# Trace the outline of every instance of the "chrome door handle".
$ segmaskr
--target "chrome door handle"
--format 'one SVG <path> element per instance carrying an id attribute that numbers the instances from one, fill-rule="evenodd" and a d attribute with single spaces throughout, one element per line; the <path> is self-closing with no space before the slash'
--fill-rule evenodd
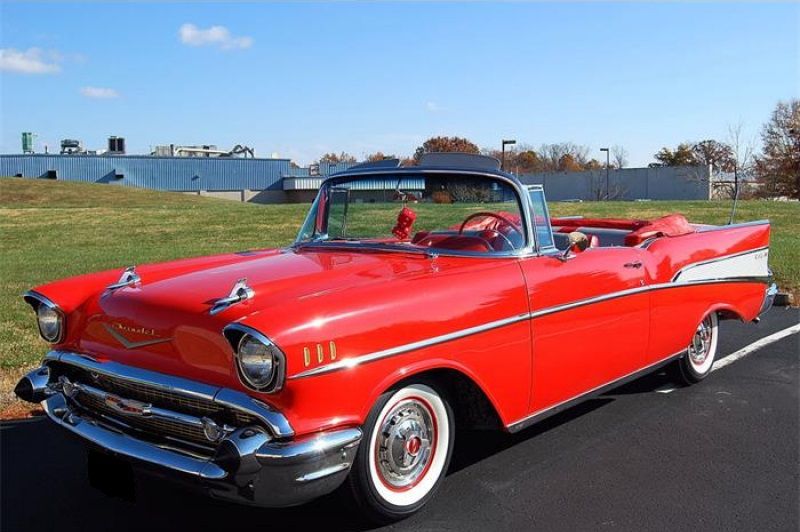
<path id="1" fill-rule="evenodd" d="M 637 261 L 623 264 L 625 268 L 633 268 L 638 269 L 642 267 L 642 262 L 637 260 Z"/>

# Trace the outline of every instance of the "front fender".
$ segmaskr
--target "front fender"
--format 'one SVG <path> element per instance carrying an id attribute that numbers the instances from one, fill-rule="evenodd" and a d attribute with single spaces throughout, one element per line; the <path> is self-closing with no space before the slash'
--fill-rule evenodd
<path id="1" fill-rule="evenodd" d="M 442 358 L 436 358 L 418 361 L 398 368 L 386 376 L 369 396 L 369 400 L 364 405 L 360 413 L 361 423 L 366 419 L 370 411 L 381 395 L 401 382 L 410 380 L 436 370 L 454 370 L 472 382 L 483 394 L 488 400 L 495 412 L 502 421 L 504 425 L 510 423 L 509 419 L 503 417 L 500 405 L 490 390 L 478 375 L 466 366 L 453 360 Z"/>

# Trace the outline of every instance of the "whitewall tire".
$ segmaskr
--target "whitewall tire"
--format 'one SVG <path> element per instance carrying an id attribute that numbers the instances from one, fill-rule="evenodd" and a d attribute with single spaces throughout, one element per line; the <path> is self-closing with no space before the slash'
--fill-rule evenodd
<path id="1" fill-rule="evenodd" d="M 718 329 L 718 317 L 716 313 L 711 313 L 699 324 L 684 355 L 677 363 L 677 376 L 684 384 L 692 384 L 701 381 L 711 372 L 715 359 L 719 336 Z"/>
<path id="2" fill-rule="evenodd" d="M 431 383 L 421 381 L 402 386 L 383 394 L 372 409 L 364 426 L 364 435 L 349 478 L 355 500 L 375 521 L 388 522 L 404 518 L 419 510 L 433 495 L 443 480 L 452 454 L 454 435 L 454 416 L 448 402 Z"/>

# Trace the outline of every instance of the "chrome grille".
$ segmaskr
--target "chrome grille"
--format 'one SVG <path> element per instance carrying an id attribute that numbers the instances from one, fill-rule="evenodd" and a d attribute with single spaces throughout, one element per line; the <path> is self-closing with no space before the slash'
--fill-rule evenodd
<path id="1" fill-rule="evenodd" d="M 224 411 L 223 407 L 211 401 L 189 397 L 149 386 L 113 378 L 103 375 L 98 375 L 97 379 L 93 381 L 94 385 L 106 391 L 128 398 L 150 403 L 156 406 L 173 409 L 200 416 L 217 414 Z"/>
<path id="2" fill-rule="evenodd" d="M 213 443 L 208 440 L 200 427 L 194 427 L 180 423 L 145 417 L 122 416 L 99 399 L 87 394 L 79 393 L 77 399 L 80 405 L 92 413 L 101 414 L 109 418 L 117 420 L 129 426 L 148 432 L 189 442 L 206 447 L 213 447 Z"/>
<path id="3" fill-rule="evenodd" d="M 63 375 L 73 383 L 86 385 L 121 398 L 149 404 L 162 409 L 199 418 L 208 417 L 218 424 L 236 427 L 260 424 L 255 417 L 243 412 L 228 408 L 209 399 L 194 397 L 108 375 L 95 373 L 67 364 L 51 364 L 56 377 Z M 84 392 L 78 392 L 75 398 L 80 405 L 90 413 L 98 414 L 129 427 L 143 431 L 158 437 L 165 437 L 209 449 L 215 448 L 217 444 L 206 437 L 202 427 L 171 420 L 147 416 L 123 414 L 106 404 L 103 399 Z"/>

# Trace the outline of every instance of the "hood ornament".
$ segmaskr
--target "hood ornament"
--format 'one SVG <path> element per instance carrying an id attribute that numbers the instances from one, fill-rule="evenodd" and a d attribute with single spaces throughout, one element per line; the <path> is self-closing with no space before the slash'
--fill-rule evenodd
<path id="1" fill-rule="evenodd" d="M 121 276 L 117 282 L 110 285 L 105 288 L 109 291 L 113 291 L 125 287 L 137 284 L 141 282 L 141 277 L 135 272 L 135 266 L 131 266 L 124 269 Z"/>
<path id="2" fill-rule="evenodd" d="M 228 296 L 223 298 L 217 299 L 209 311 L 210 315 L 214 315 L 224 310 L 233 305 L 252 298 L 254 297 L 255 291 L 247 285 L 247 278 L 241 278 L 234 285 Z"/>

